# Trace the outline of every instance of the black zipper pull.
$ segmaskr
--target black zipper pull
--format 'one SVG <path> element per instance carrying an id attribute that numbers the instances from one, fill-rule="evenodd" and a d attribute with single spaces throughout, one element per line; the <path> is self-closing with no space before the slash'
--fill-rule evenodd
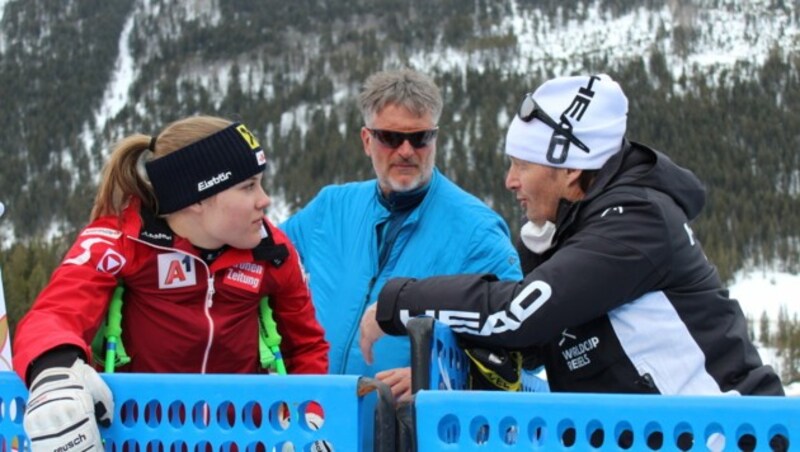
<path id="1" fill-rule="evenodd" d="M 652 377 L 649 373 L 644 373 L 635 383 L 640 386 L 644 387 L 651 390 L 655 390 L 656 386 L 654 381 Z"/>

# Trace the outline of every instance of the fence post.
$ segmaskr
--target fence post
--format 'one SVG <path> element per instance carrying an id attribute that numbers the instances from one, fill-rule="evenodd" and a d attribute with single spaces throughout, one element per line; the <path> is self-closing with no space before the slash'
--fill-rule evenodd
<path id="1" fill-rule="evenodd" d="M 432 346 L 434 319 L 431 317 L 417 317 L 409 320 L 406 326 L 410 342 L 411 349 L 412 395 L 421 389 L 430 389 L 430 371 L 432 352 Z"/>

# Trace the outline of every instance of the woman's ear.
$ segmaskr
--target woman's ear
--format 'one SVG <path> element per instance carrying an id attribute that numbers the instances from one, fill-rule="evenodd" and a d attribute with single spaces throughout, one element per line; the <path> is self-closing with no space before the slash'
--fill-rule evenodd
<path id="1" fill-rule="evenodd" d="M 204 200 L 201 200 L 187 207 L 192 213 L 198 214 L 202 213 L 205 207 L 204 203 L 203 205 Z"/>

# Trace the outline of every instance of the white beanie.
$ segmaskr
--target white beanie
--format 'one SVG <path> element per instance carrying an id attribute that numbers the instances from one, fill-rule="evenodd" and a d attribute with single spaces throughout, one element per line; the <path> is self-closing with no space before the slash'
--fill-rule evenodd
<path id="1" fill-rule="evenodd" d="M 583 150 L 536 117 L 525 123 L 516 113 L 507 133 L 505 153 L 510 156 L 530 162 L 553 167 L 593 170 L 601 168 L 610 157 L 619 151 L 626 131 L 628 101 L 620 86 L 606 74 L 589 76 L 560 77 L 545 82 L 533 94 L 533 98 L 540 108 L 556 122 L 572 132 L 574 136 L 588 147 L 589 153 Z"/>

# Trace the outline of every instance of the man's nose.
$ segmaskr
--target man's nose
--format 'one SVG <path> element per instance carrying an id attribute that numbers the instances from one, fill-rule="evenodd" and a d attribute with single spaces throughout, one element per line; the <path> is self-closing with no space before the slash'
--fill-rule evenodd
<path id="1" fill-rule="evenodd" d="M 407 159 L 413 156 L 415 152 L 414 148 L 408 140 L 404 140 L 397 149 L 398 154 L 402 156 L 403 158 Z"/>
<path id="2" fill-rule="evenodd" d="M 505 180 L 505 188 L 511 191 L 515 191 L 518 187 L 518 180 L 514 174 L 513 174 L 511 169 L 507 173 Z"/>

